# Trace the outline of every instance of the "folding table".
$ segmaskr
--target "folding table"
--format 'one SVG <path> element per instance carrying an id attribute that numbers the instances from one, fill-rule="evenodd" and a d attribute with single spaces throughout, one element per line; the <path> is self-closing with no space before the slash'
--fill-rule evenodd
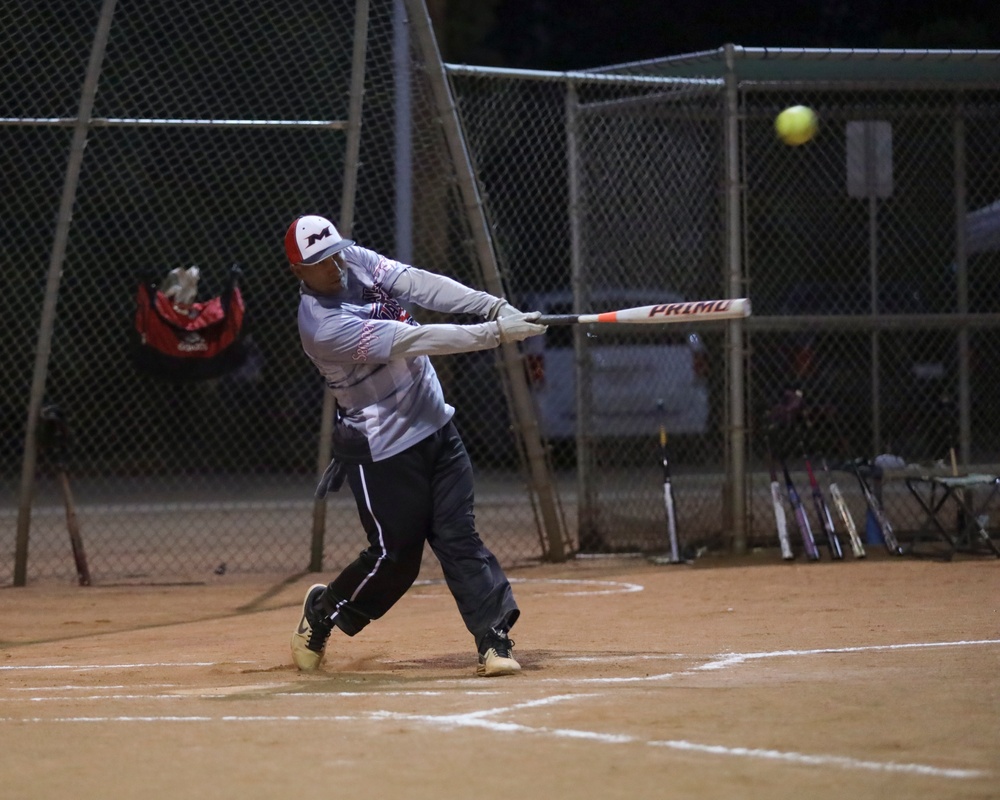
<path id="1" fill-rule="evenodd" d="M 1000 476 L 985 474 L 970 474 L 962 476 L 929 476 L 909 477 L 904 480 L 908 489 L 924 510 L 926 517 L 923 530 L 930 526 L 947 542 L 953 552 L 958 551 L 977 554 L 991 554 L 1000 558 L 1000 549 L 990 536 L 988 528 L 988 508 L 1000 494 Z M 950 525 L 950 520 L 946 518 L 948 510 L 954 510 L 954 523 Z"/>

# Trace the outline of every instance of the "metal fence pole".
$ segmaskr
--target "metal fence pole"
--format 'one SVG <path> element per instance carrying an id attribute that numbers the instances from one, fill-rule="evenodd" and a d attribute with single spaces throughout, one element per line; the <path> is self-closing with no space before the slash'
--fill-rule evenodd
<path id="1" fill-rule="evenodd" d="M 500 296 L 504 293 L 499 269 L 482 202 L 446 75 L 425 5 L 423 0 L 406 0 L 411 22 L 421 51 L 448 146 L 487 290 Z M 566 537 L 558 505 L 553 477 L 541 441 L 539 429 L 525 375 L 516 345 L 505 343 L 502 347 L 504 365 L 510 386 L 513 409 L 527 458 L 532 490 L 537 498 L 548 545 L 547 559 L 558 562 L 566 559 Z"/>
<path id="2" fill-rule="evenodd" d="M 742 320 L 733 320 L 727 327 L 727 351 L 729 390 L 727 484 L 729 488 L 729 519 L 732 530 L 732 548 L 737 555 L 747 551 L 747 533 L 746 504 L 747 490 L 746 457 L 744 350 L 744 325 Z M 734 45 L 726 45 L 726 101 L 724 118 L 725 132 L 725 228 L 727 236 L 727 277 L 729 297 L 740 297 L 743 289 L 741 207 L 742 189 L 740 179 L 739 137 L 740 126 L 738 81 L 735 72 Z"/>
<path id="3" fill-rule="evenodd" d="M 352 229 L 359 157 L 361 121 L 363 101 L 369 4 L 367 0 L 358 0 L 356 7 L 349 114 L 347 132 L 347 146 L 341 204 L 338 222 L 342 236 L 349 237 Z M 332 433 L 336 403 L 332 392 L 327 386 L 324 390 L 317 458 L 317 473 L 320 477 L 332 458 Z M 326 497 L 314 499 L 312 533 L 310 555 L 310 572 L 322 571 L 326 516 Z"/>
<path id="4" fill-rule="evenodd" d="M 37 457 L 36 429 L 45 391 L 56 307 L 69 232 L 89 126 L 116 0 L 104 0 L 82 89 L 78 116 L 75 123 L 51 253 L 37 343 L 36 354 L 26 428 L 18 511 L 15 556 L 14 586 L 24 586 L 27 578 L 27 562 L 32 498 Z"/>
<path id="5" fill-rule="evenodd" d="M 967 208 L 967 174 L 964 108 L 960 94 L 953 124 L 954 152 L 956 237 L 955 263 L 956 267 L 958 313 L 964 315 L 969 314 L 968 260 L 966 230 Z M 971 456 L 971 436 L 970 345 L 968 324 L 962 324 L 958 329 L 958 378 L 959 454 L 963 467 L 967 469 Z"/>
<path id="6" fill-rule="evenodd" d="M 577 527 L 581 550 L 594 543 L 596 529 L 595 518 L 596 508 L 590 439 L 587 434 L 587 421 L 591 419 L 590 394 L 589 356 L 584 326 L 575 326 L 573 332 L 576 418 L 579 422 L 575 432 L 577 484 Z M 576 81 L 569 79 L 566 84 L 566 119 L 570 248 L 571 283 L 574 312 L 589 308 L 587 293 L 589 284 L 583 255 L 582 232 L 587 211 L 584 207 L 581 186 L 580 131 L 579 96 Z"/>

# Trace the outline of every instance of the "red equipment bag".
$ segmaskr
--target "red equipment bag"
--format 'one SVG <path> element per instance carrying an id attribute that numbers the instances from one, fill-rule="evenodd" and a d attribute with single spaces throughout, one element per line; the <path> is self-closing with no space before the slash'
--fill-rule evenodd
<path id="1" fill-rule="evenodd" d="M 241 366 L 247 355 L 244 340 L 245 304 L 238 285 L 239 267 L 231 267 L 229 283 L 223 293 L 209 300 L 182 305 L 176 304 L 160 290 L 154 281 L 142 281 L 137 290 L 133 362 L 138 372 L 153 378 L 175 382 L 204 380 L 218 377 Z"/>

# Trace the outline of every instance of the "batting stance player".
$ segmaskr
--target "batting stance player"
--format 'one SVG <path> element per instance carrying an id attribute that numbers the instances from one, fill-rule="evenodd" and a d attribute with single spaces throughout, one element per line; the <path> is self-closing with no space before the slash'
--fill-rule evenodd
<path id="1" fill-rule="evenodd" d="M 439 559 L 448 586 L 479 651 L 478 676 L 508 675 L 520 669 L 508 634 L 519 615 L 509 580 L 474 528 L 472 467 L 466 449 L 452 421 L 454 408 L 447 404 L 429 356 L 488 349 L 544 333 L 546 326 L 535 323 L 540 313 L 522 313 L 500 298 L 471 289 L 451 279 L 400 263 L 341 237 L 332 221 L 312 214 L 295 219 L 285 234 L 285 247 L 292 273 L 301 281 L 298 325 L 303 349 L 325 379 L 337 402 L 332 461 L 317 489 L 318 497 L 338 488 L 346 477 L 354 495 L 369 546 L 328 585 L 316 584 L 306 593 L 300 622 L 291 639 L 292 658 L 301 671 L 317 670 L 334 627 L 352 637 L 389 610 L 407 591 L 418 575 L 425 540 Z M 480 315 L 488 321 L 477 324 L 417 324 L 400 304 L 401 300 L 435 311 Z"/>

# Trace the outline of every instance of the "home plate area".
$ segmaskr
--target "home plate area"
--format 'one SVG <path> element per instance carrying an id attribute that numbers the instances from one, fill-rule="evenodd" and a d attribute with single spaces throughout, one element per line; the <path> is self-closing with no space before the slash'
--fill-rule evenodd
<path id="1" fill-rule="evenodd" d="M 522 673 L 494 680 L 475 677 L 475 655 L 445 586 L 434 575 L 421 580 L 389 614 L 352 639 L 335 634 L 321 670 L 303 675 L 290 666 L 286 644 L 309 577 L 272 587 L 236 585 L 215 593 L 215 614 L 206 614 L 205 586 L 87 593 L 106 629 L 90 624 L 83 613 L 74 632 L 52 628 L 49 638 L 5 645 L 0 670 L 0 721 L 11 778 L 11 798 L 73 786 L 75 796 L 96 797 L 154 786 L 165 797 L 219 782 L 214 796 L 268 797 L 289 781 L 289 771 L 325 770 L 344 796 L 370 790 L 386 797 L 471 796 L 481 776 L 498 774 L 507 790 L 529 797 L 660 797 L 664 793 L 752 797 L 987 797 L 1000 773 L 995 745 L 1000 645 L 991 611 L 971 604 L 989 592 L 996 570 L 977 563 L 932 566 L 964 574 L 927 572 L 928 564 L 786 565 L 709 569 L 665 568 L 621 560 L 584 569 L 552 566 L 524 571 L 513 579 L 523 617 L 512 632 Z M 110 606 L 123 600 L 156 605 L 174 598 L 177 618 L 128 627 Z M 870 606 L 876 597 L 892 596 L 892 620 Z M 905 613 L 939 601 L 942 613 Z M 130 771 L 111 770 L 111 764 L 128 755 Z"/>

